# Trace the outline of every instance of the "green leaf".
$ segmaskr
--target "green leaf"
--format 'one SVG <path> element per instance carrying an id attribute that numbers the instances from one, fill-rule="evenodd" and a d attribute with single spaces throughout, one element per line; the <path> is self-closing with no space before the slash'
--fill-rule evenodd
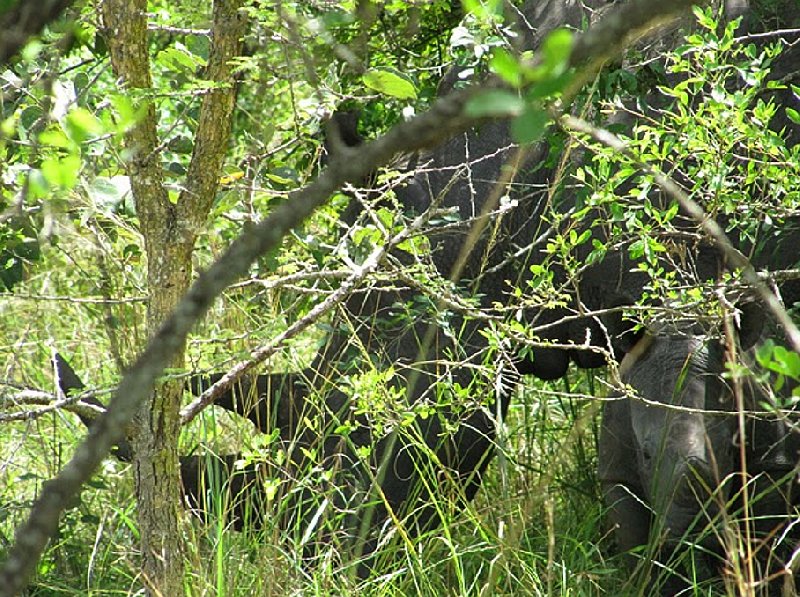
<path id="1" fill-rule="evenodd" d="M 518 87 L 521 85 L 522 77 L 521 69 L 518 60 L 503 48 L 495 48 L 490 61 L 490 67 L 492 71 L 509 84 L 514 87 Z"/>
<path id="2" fill-rule="evenodd" d="M 335 8 L 335 9 L 324 12 L 319 18 L 320 23 L 327 29 L 333 29 L 345 27 L 351 25 L 355 20 L 355 15 L 351 12 Z"/>
<path id="3" fill-rule="evenodd" d="M 265 178 L 282 185 L 288 185 L 292 183 L 292 179 L 273 172 L 264 173 Z"/>
<path id="4" fill-rule="evenodd" d="M 102 176 L 98 176 L 92 180 L 87 189 L 88 195 L 96 205 L 105 210 L 110 212 L 125 202 L 126 197 L 130 197 L 130 182 L 127 176 L 118 175 L 113 177 Z"/>
<path id="5" fill-rule="evenodd" d="M 40 169 L 36 169 L 31 172 L 28 182 L 29 188 L 29 192 L 32 198 L 42 198 L 46 196 L 48 189 L 48 184 L 43 175 Z"/>
<path id="6" fill-rule="evenodd" d="M 756 349 L 756 359 L 760 366 L 764 368 L 767 368 L 772 358 L 775 346 L 775 342 L 771 339 L 767 339 Z"/>
<path id="7" fill-rule="evenodd" d="M 111 103 L 117 116 L 116 123 L 119 130 L 124 131 L 135 125 L 144 115 L 148 105 L 144 102 L 137 108 L 129 97 L 123 94 L 115 94 L 110 97 Z"/>
<path id="8" fill-rule="evenodd" d="M 547 36 L 542 43 L 541 50 L 543 65 L 551 72 L 553 76 L 557 76 L 564 72 L 568 65 L 572 47 L 572 33 L 565 29 L 556 29 Z"/>
<path id="9" fill-rule="evenodd" d="M 503 8 L 503 4 L 502 0 L 464 0 L 463 4 L 466 12 L 473 14 L 483 20 L 489 19 L 502 16 Z"/>
<path id="10" fill-rule="evenodd" d="M 644 255 L 645 249 L 645 243 L 641 240 L 634 241 L 629 247 L 629 255 L 631 259 L 635 260 L 640 258 Z"/>
<path id="11" fill-rule="evenodd" d="M 528 106 L 525 112 L 512 121 L 511 129 L 514 139 L 521 143 L 531 143 L 537 141 L 543 136 L 549 121 L 549 117 L 545 111 L 540 107 Z"/>
<path id="12" fill-rule="evenodd" d="M 81 166 L 81 159 L 76 155 L 70 155 L 60 159 L 52 159 L 44 160 L 41 165 L 41 171 L 48 184 L 52 187 L 57 187 L 69 189 L 75 186 Z"/>
<path id="13" fill-rule="evenodd" d="M 377 210 L 376 215 L 378 219 L 381 223 L 387 230 L 391 230 L 392 228 L 394 217 L 394 213 L 390 210 L 385 208 L 381 208 Z"/>
<path id="14" fill-rule="evenodd" d="M 692 9 L 699 24 L 703 27 L 709 30 L 713 31 L 716 27 L 716 23 L 712 15 L 711 11 L 698 6 L 693 6 Z"/>
<path id="15" fill-rule="evenodd" d="M 417 99 L 417 93 L 416 89 L 412 82 L 399 75 L 384 69 L 373 69 L 364 74 L 362 78 L 363 82 L 367 87 L 385 95 L 402 99 Z"/>
<path id="16" fill-rule="evenodd" d="M 56 129 L 49 129 L 39 134 L 39 142 L 45 146 L 61 148 L 71 148 L 73 144 L 62 130 Z"/>
<path id="17" fill-rule="evenodd" d="M 22 111 L 20 115 L 20 123 L 24 129 L 31 129 L 43 114 L 43 111 L 37 106 L 29 106 Z"/>
<path id="18" fill-rule="evenodd" d="M 72 110 L 66 117 L 65 126 L 68 135 L 78 143 L 94 138 L 100 135 L 104 132 L 104 128 L 101 122 L 89 111 L 84 108 L 79 107 Z"/>
<path id="19" fill-rule="evenodd" d="M 25 44 L 22 50 L 21 55 L 24 61 L 28 62 L 32 62 L 37 59 L 37 58 L 44 48 L 46 46 L 40 41 L 35 39 Z"/>
<path id="20" fill-rule="evenodd" d="M 796 110 L 787 106 L 785 109 L 787 116 L 790 120 L 796 124 L 800 124 L 800 113 Z"/>
<path id="21" fill-rule="evenodd" d="M 512 92 L 498 89 L 492 89 L 480 93 L 471 98 L 467 103 L 465 107 L 465 112 L 468 116 L 476 118 L 481 117 L 504 117 L 520 115 L 525 108 L 525 104 L 521 98 Z"/>
<path id="22" fill-rule="evenodd" d="M 175 47 L 171 47 L 161 51 L 157 57 L 157 61 L 166 68 L 175 72 L 183 72 L 189 74 L 194 73 L 197 68 L 205 66 L 206 64 L 205 60 L 193 54 L 182 44 L 176 43 Z"/>
<path id="23" fill-rule="evenodd" d="M 591 236 L 591 230 L 587 229 L 578 237 L 577 238 L 575 242 L 575 245 L 580 245 L 587 241 Z"/>
<path id="24" fill-rule="evenodd" d="M 530 100 L 543 99 L 560 94 L 567 85 L 571 82 L 575 74 L 571 71 L 566 71 L 557 76 L 545 78 L 531 87 L 526 96 Z"/>
<path id="25" fill-rule="evenodd" d="M 91 81 L 89 77 L 86 73 L 81 71 L 77 73 L 73 79 L 73 84 L 77 95 L 82 95 L 89 85 Z"/>
<path id="26" fill-rule="evenodd" d="M 800 355 L 779 345 L 774 347 L 773 357 L 773 361 L 770 366 L 772 370 L 790 377 L 797 380 L 800 376 Z"/>

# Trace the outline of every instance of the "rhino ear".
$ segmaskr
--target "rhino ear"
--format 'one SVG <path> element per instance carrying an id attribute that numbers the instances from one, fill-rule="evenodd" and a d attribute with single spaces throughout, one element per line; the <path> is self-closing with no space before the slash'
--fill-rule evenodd
<path id="1" fill-rule="evenodd" d="M 764 328 L 764 307 L 761 303 L 754 301 L 748 301 L 738 305 L 739 312 L 737 320 L 737 328 L 741 347 L 745 350 L 747 350 L 754 346 L 761 336 Z"/>
<path id="2" fill-rule="evenodd" d="M 634 322 L 623 317 L 623 313 L 618 310 L 607 314 L 603 317 L 603 321 L 612 339 L 612 346 L 616 360 L 621 360 L 642 338 L 645 334 L 644 328 L 637 328 Z"/>
<path id="3" fill-rule="evenodd" d="M 67 397 L 72 390 L 79 391 L 84 389 L 84 385 L 74 370 L 66 360 L 59 352 L 53 353 L 53 359 L 60 389 Z"/>

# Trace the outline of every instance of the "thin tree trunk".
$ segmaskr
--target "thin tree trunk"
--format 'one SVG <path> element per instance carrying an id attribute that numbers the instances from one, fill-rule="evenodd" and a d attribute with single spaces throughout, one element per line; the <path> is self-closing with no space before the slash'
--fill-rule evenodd
<path id="1" fill-rule="evenodd" d="M 227 82 L 228 86 L 209 92 L 204 98 L 188 177 L 178 201 L 172 204 L 163 183 L 155 110 L 149 103 L 144 118 L 126 135 L 126 144 L 132 155 L 127 165 L 147 258 L 147 279 L 150 292 L 147 311 L 147 334 L 153 335 L 187 290 L 191 279 L 191 256 L 196 236 L 206 219 L 215 194 L 230 133 L 230 125 L 235 99 L 235 88 L 229 60 L 240 52 L 243 21 L 238 14 L 241 0 L 217 0 L 214 7 L 213 45 L 206 75 L 216 82 Z M 179 413 L 184 384 L 178 381 L 161 384 L 137 412 L 131 431 L 138 519 L 141 540 L 143 581 L 153 595 L 181 595 L 184 575 L 184 552 L 180 527 L 181 507 L 180 467 L 177 446 L 181 423 Z M 129 89 L 149 89 L 151 85 L 146 28 L 146 0 L 104 0 L 102 13 L 114 71 Z M 184 365 L 183 345 L 165 367 L 178 369 Z"/>
<path id="2" fill-rule="evenodd" d="M 142 557 L 142 572 L 145 585 L 152 595 L 181 595 L 184 575 L 184 561 L 180 528 L 180 488 L 177 440 L 180 428 L 177 413 L 182 392 L 175 384 L 164 384 L 158 388 L 140 408 L 133 422 L 131 440 Z M 152 334 L 186 289 L 190 279 L 190 263 L 193 233 L 177 225 L 174 208 L 163 185 L 162 172 L 157 146 L 156 116 L 153 104 L 148 104 L 144 118 L 126 134 L 126 144 L 131 153 L 131 160 L 126 164 L 147 255 L 149 299 L 147 310 L 148 335 Z M 105 0 L 102 13 L 114 72 L 129 89 L 149 89 L 151 85 L 146 27 L 146 0 Z M 182 348 L 166 366 L 177 367 L 184 361 Z"/>

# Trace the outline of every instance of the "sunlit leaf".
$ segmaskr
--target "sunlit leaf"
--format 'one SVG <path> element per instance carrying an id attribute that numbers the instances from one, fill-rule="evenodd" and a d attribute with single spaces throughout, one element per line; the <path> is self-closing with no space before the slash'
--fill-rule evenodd
<path id="1" fill-rule="evenodd" d="M 566 68 L 569 62 L 572 46 L 572 33 L 565 29 L 556 29 L 547 36 L 542 43 L 541 49 L 541 53 L 543 64 L 550 72 L 554 76 L 560 75 Z"/>
<path id="2" fill-rule="evenodd" d="M 517 87 L 521 84 L 522 76 L 520 65 L 516 58 L 503 48 L 496 48 L 493 52 L 490 64 L 491 70 L 504 80 L 510 85 Z"/>
<path id="3" fill-rule="evenodd" d="M 80 171 L 81 163 L 79 156 L 75 155 L 70 155 L 60 159 L 55 158 L 44 160 L 41 165 L 41 171 L 48 184 L 52 187 L 57 187 L 69 189 L 75 186 Z"/>
<path id="4" fill-rule="evenodd" d="M 362 80 L 367 87 L 385 95 L 402 99 L 416 99 L 417 93 L 415 86 L 407 79 L 399 75 L 384 69 L 374 69 L 364 74 Z"/>
<path id="5" fill-rule="evenodd" d="M 66 118 L 65 125 L 68 134 L 78 143 L 80 143 L 88 139 L 96 137 L 102 134 L 105 130 L 103 124 L 89 111 L 84 108 L 79 107 L 70 111 Z"/>

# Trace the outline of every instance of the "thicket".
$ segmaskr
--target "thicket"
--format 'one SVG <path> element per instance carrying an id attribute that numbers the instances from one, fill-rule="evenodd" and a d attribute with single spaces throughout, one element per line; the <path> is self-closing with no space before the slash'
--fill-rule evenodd
<path id="1" fill-rule="evenodd" d="M 170 202 L 178 201 L 190 163 L 201 100 L 211 87 L 203 75 L 209 59 L 209 12 L 203 3 L 148 2 L 149 53 L 153 87 L 147 92 L 121 92 L 92 3 L 77 3 L 69 21 L 54 25 L 1 74 L 0 219 L 0 333 L 4 407 L 24 396 L 46 402 L 57 395 L 50 358 L 54 349 L 67 357 L 95 396 L 104 401 L 146 342 L 147 272 L 138 218 L 125 169 L 125 134 L 141 116 L 145 97 L 155 108 L 160 142 L 158 154 Z M 240 532 L 227 528 L 224 517 L 190 521 L 181 528 L 188 549 L 183 587 L 185 594 L 554 595 L 648 594 L 614 553 L 595 476 L 599 402 L 616 379 L 612 370 L 570 370 L 565 379 L 549 382 L 525 378 L 500 429 L 497 455 L 474 502 L 464 506 L 440 497 L 446 525 L 412 540 L 392 544 L 385 568 L 361 580 L 352 562 L 341 561 L 334 543 L 310 570 L 300 557 L 303 528 L 282 528 L 277 500 L 274 526 Z M 779 38 L 768 44 L 743 41 L 711 11 L 697 13 L 701 25 L 666 57 L 638 47 L 597 76 L 575 102 L 574 115 L 605 127 L 609 112 L 625 113 L 634 126 L 610 127 L 627 141 L 627 156 L 568 126 L 548 126 L 507 96 L 492 96 L 479 110 L 523 113 L 515 129 L 523 137 L 546 135 L 555 161 L 568 149 L 578 157 L 565 161 L 561 181 L 581 199 L 567 219 L 595 213 L 652 279 L 643 299 L 701 317 L 718 308 L 707 287 L 677 288 L 661 267 L 677 206 L 662 210 L 649 202 L 652 176 L 633 176 L 643 163 L 674 168 L 708 213 L 725 216 L 729 228 L 743 234 L 768 220 L 777 228 L 798 213 L 800 154 L 765 125 L 786 107 L 762 100 L 771 62 L 787 44 Z M 526 74 L 515 61 L 514 10 L 502 15 L 500 3 L 466 2 L 466 13 L 452 2 L 288 2 L 248 5 L 243 55 L 236 60 L 237 103 L 219 186 L 191 257 L 196 271 L 209 266 L 241 231 L 289 200 L 289 193 L 315 177 L 324 163 L 324 121 L 337 109 L 360 109 L 359 133 L 369 139 L 431 106 L 444 73 L 459 72 L 454 88 L 494 72 L 510 81 Z M 374 193 L 354 187 L 335 196 L 250 269 L 249 277 L 228 289 L 188 339 L 186 369 L 167 374 L 182 381 L 188 371 L 224 371 L 310 313 L 373 250 L 412 218 L 393 202 L 391 190 L 375 200 L 375 210 L 351 225 L 340 218 L 353 195 L 370 205 Z M 137 548 L 139 535 L 130 466 L 109 457 L 76 501 L 70 504 L 28 590 L 29 595 L 128 594 L 142 591 Z M 0 414 L 0 546 L 7 547 L 42 485 L 67 461 L 86 430 L 70 410 L 20 404 Z M 209 407 L 181 432 L 180 454 L 243 452 L 243 461 L 281 460 L 276 434 L 258 435 L 246 421 Z M 547 244 L 547 258 L 528 286 L 508 289 L 518 302 L 506 306 L 511 316 L 492 330 L 498 343 L 530 334 L 514 321 L 513 309 L 560 299 L 547 264 L 577 271 L 586 266 L 572 257 L 592 236 L 576 233 L 553 236 Z M 309 364 L 333 322 L 329 313 L 278 351 L 266 364 L 269 371 L 299 371 Z M 346 379 L 347 389 L 367 410 L 381 412 L 392 399 L 391 371 L 365 368 Z M 397 276 L 437 297 L 454 290 L 443 277 L 423 266 L 405 268 L 389 263 L 365 283 Z M 373 188 L 386 188 L 405 171 L 407 159 L 376 173 Z M 654 111 L 642 102 L 653 89 L 669 101 Z M 800 375 L 788 353 L 777 351 L 790 376 Z M 409 241 L 409 251 L 425 252 L 428 242 L 421 235 Z M 595 243 L 588 259 L 599 260 L 613 247 Z M 265 495 L 279 495 L 278 481 L 266 479 Z M 697 595 L 714 594 L 720 584 L 697 586 Z M 430 226 L 452 226 L 452 213 Z M 227 496 L 222 490 L 216 508 L 225 511 Z M 325 471 L 304 471 L 314 483 Z"/>

